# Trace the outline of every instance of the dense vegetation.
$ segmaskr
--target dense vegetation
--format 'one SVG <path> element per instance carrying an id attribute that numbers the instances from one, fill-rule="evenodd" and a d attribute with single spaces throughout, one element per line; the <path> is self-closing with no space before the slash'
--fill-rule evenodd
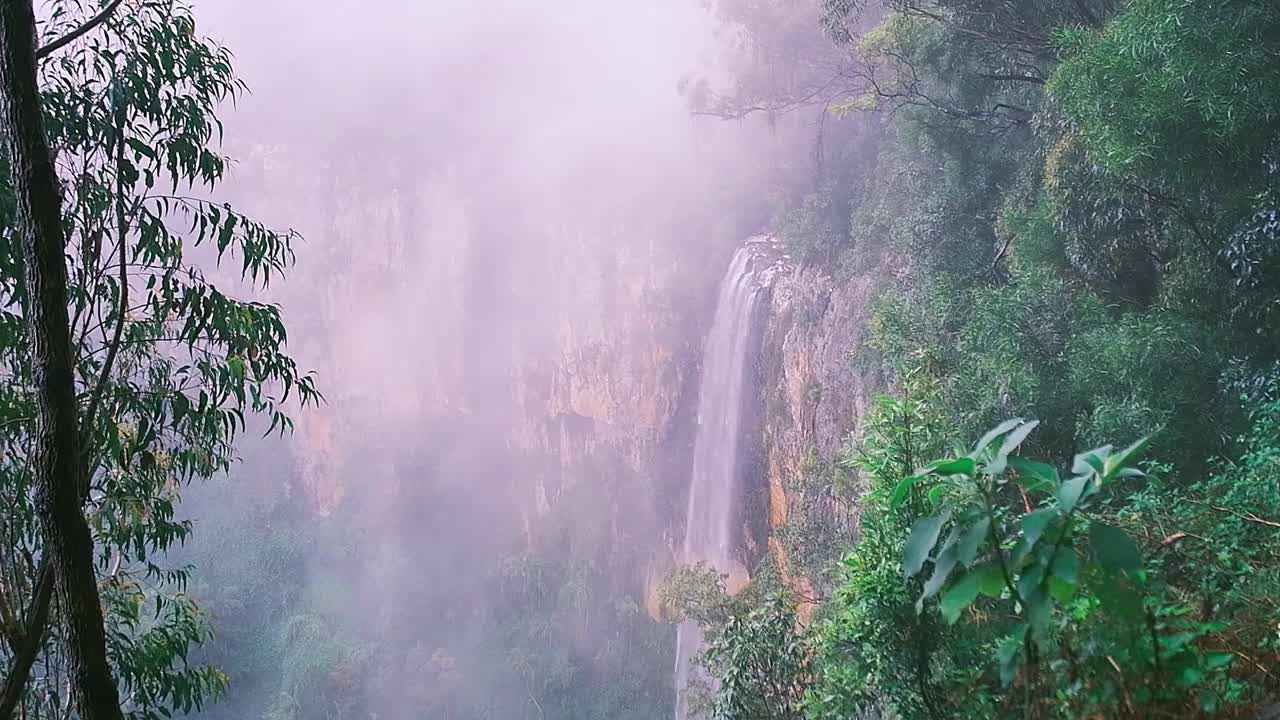
<path id="1" fill-rule="evenodd" d="M 823 596 L 812 623 L 792 623 L 797 595 L 704 619 L 716 628 L 706 661 L 723 683 L 708 699 L 718 718 L 983 717 L 1248 717 L 1278 697 L 1280 658 L 1280 365 L 1280 6 L 1259 0 L 1087 0 L 1069 3 L 891 0 L 881 8 L 830 0 L 809 18 L 822 24 L 828 42 L 814 41 L 744 67 L 730 91 L 690 97 L 703 110 L 731 117 L 740 109 L 872 115 L 876 125 L 838 156 L 856 158 L 872 143 L 878 156 L 845 175 L 834 172 L 779 220 L 779 232 L 800 258 L 837 276 L 873 272 L 884 278 L 875 310 L 874 346 L 849 352 L 883 363 L 895 381 L 847 448 L 826 476 L 833 502 L 859 502 L 859 540 L 827 548 L 839 563 L 809 573 Z M 772 49 L 794 38 L 764 10 L 787 4 L 721 2 L 721 16 L 750 45 Z M 817 541 L 840 536 L 822 528 L 820 508 L 788 522 Z M 809 648 L 805 664 L 790 659 L 796 643 Z"/>
<path id="2" fill-rule="evenodd" d="M 200 708 L 225 687 L 222 670 L 188 661 L 191 650 L 210 635 L 207 618 L 186 592 L 190 569 L 167 561 L 164 552 L 183 543 L 193 527 L 175 511 L 184 487 L 227 470 L 235 456 L 234 443 L 250 422 L 282 432 L 290 426 L 285 400 L 317 401 L 315 383 L 284 351 L 286 332 L 277 307 L 230 296 L 209 280 L 189 255 L 204 253 L 236 269 L 226 284 L 262 287 L 293 263 L 293 233 L 275 231 L 205 197 L 226 171 L 214 109 L 241 90 L 225 49 L 195 34 L 192 16 L 183 2 L 151 2 L 119 14 L 90 12 L 91 3 L 52 2 L 38 29 L 39 51 L 22 39 L 38 30 L 28 2 L 5 6 L 6 78 L 7 137 L 0 211 L 0 444 L 4 444 L 0 469 L 0 659 L 5 669 L 0 717 L 69 717 L 74 704 L 81 717 L 161 717 Z M 64 293 L 66 312 L 43 316 L 33 310 L 51 288 Z M 38 142 L 14 141 L 24 117 L 45 128 Z M 73 401 L 61 427 L 51 422 L 50 397 Z M 51 248 L 67 262 L 33 266 L 31 249 Z M 65 459 L 52 472 L 29 451 L 40 445 L 39 456 Z M 89 571 L 82 585 L 70 581 L 72 565 Z M 61 348 L 67 372 L 45 363 L 59 354 Z M 69 428 L 69 433 L 49 437 L 50 427 Z M 43 207 L 44 224 L 31 223 Z"/>

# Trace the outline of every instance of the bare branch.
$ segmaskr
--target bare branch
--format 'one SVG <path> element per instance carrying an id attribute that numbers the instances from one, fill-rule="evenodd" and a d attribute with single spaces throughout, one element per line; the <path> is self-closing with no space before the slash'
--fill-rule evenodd
<path id="1" fill-rule="evenodd" d="M 1228 514 L 1244 521 L 1275 528 L 1280 528 L 1280 522 L 1264 519 L 1249 511 L 1239 512 L 1230 508 L 1194 499 L 1188 499 L 1192 502 L 1212 509 L 1216 511 Z"/>

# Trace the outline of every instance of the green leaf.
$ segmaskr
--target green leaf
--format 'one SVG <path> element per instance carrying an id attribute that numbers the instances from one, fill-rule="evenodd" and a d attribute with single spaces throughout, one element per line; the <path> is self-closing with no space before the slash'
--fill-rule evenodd
<path id="1" fill-rule="evenodd" d="M 948 510 L 936 516 L 920 519 L 913 524 L 903 554 L 903 572 L 904 578 L 909 578 L 920 572 L 926 559 L 936 543 L 941 529 L 948 519 L 950 514 Z"/>
<path id="2" fill-rule="evenodd" d="M 1024 597 L 1026 604 L 1024 609 L 1027 620 L 1033 632 L 1033 636 L 1038 640 L 1043 640 L 1050 623 L 1053 604 L 1051 598 L 1047 592 L 1038 588 Z"/>
<path id="3" fill-rule="evenodd" d="M 1080 561 L 1076 553 L 1068 547 L 1064 547 L 1056 553 L 1050 571 L 1053 576 L 1073 585 L 1079 582 Z"/>
<path id="4" fill-rule="evenodd" d="M 126 142 L 134 151 L 143 156 L 153 160 L 156 158 L 154 150 L 144 142 L 135 138 L 127 138 Z"/>
<path id="5" fill-rule="evenodd" d="M 1010 456 L 1008 460 L 1009 466 L 1019 473 L 1018 484 L 1028 491 L 1050 491 L 1058 486 L 1061 481 L 1057 471 L 1053 466 L 1017 456 Z"/>
<path id="6" fill-rule="evenodd" d="M 1048 580 L 1047 585 L 1051 596 L 1060 603 L 1068 603 L 1074 595 L 1076 590 L 1076 585 L 1062 580 L 1055 576 L 1051 576 Z"/>
<path id="7" fill-rule="evenodd" d="M 1038 592 L 1043 581 L 1047 570 L 1042 559 L 1037 558 L 1037 562 L 1025 570 L 1017 579 L 1016 586 L 1019 595 L 1025 600 Z"/>
<path id="8" fill-rule="evenodd" d="M 1141 471 L 1127 466 L 1132 462 L 1136 460 L 1149 444 L 1150 436 L 1146 436 L 1119 452 L 1106 457 L 1102 474 L 1104 482 L 1120 477 L 1132 477 L 1144 475 Z"/>
<path id="9" fill-rule="evenodd" d="M 1058 514 L 1057 510 L 1053 508 L 1043 508 L 1023 515 L 1021 519 L 1024 538 L 1028 546 L 1034 546 L 1049 525 Z"/>
<path id="10" fill-rule="evenodd" d="M 1236 660 L 1236 656 L 1231 653 L 1210 653 L 1205 656 L 1204 663 L 1207 670 L 1215 670 L 1229 666 Z"/>
<path id="11" fill-rule="evenodd" d="M 991 521 L 989 517 L 984 516 L 965 529 L 960 535 L 956 550 L 956 558 L 967 567 L 971 566 L 976 559 L 978 551 L 989 532 Z"/>
<path id="12" fill-rule="evenodd" d="M 921 596 L 917 601 L 917 612 L 922 612 L 923 602 L 937 593 L 945 584 L 948 577 L 957 564 L 954 544 L 949 544 L 943 548 L 934 562 L 934 569 L 928 581 L 924 584 Z"/>
<path id="13" fill-rule="evenodd" d="M 1028 626 L 1019 624 L 1011 635 L 1001 640 L 997 648 L 997 656 L 1002 687 L 1007 687 L 1011 685 L 1017 670 L 1018 660 L 1022 651 L 1024 641 Z"/>
<path id="14" fill-rule="evenodd" d="M 975 468 L 975 464 L 973 459 L 966 456 L 956 458 L 936 461 L 929 464 L 926 469 L 928 473 L 941 476 L 966 475 L 972 475 Z"/>
<path id="15" fill-rule="evenodd" d="M 948 487 L 945 483 L 939 483 L 932 486 L 926 496 L 931 506 L 935 506 L 939 504 L 945 495 Z"/>
<path id="16" fill-rule="evenodd" d="M 1019 447 L 1026 438 L 1041 423 L 1037 420 L 1028 422 L 1017 427 L 1006 436 L 998 453 L 998 457 L 1006 458 L 1011 452 Z"/>
<path id="17" fill-rule="evenodd" d="M 1055 493 L 1058 503 L 1059 510 L 1064 514 L 1072 512 L 1082 500 L 1093 494 L 1092 475 L 1084 475 L 1064 482 L 1058 488 Z"/>
<path id="18" fill-rule="evenodd" d="M 1130 537 L 1120 529 L 1096 521 L 1090 523 L 1089 532 L 1090 547 L 1094 557 L 1104 569 L 1128 572 L 1134 572 L 1141 568 L 1142 560 L 1141 553 Z"/>
<path id="19" fill-rule="evenodd" d="M 1140 595 L 1130 580 L 1126 577 L 1095 572 L 1091 574 L 1090 588 L 1097 596 L 1103 608 L 1124 622 L 1123 627 L 1132 633 L 1137 631 L 1143 612 L 1143 603 Z"/>
<path id="20" fill-rule="evenodd" d="M 999 568 L 994 564 L 989 563 L 980 566 L 966 573 L 943 593 L 940 599 L 940 608 L 943 616 L 949 624 L 955 624 L 961 613 L 981 594 L 992 594 L 984 591 L 994 586 L 995 590 L 994 596 L 998 596 L 1003 583 Z"/>
<path id="21" fill-rule="evenodd" d="M 1113 449 L 1113 445 L 1106 445 L 1098 448 L 1076 455 L 1073 462 L 1072 473 L 1078 475 L 1089 475 L 1092 471 L 1102 475 L 1104 469 L 1104 458 L 1110 455 Z"/>
<path id="22" fill-rule="evenodd" d="M 891 500 L 891 507 L 897 509 L 905 500 L 910 492 L 912 486 L 926 479 L 924 475 L 913 475 L 902 480 L 896 487 Z"/>
<path id="23" fill-rule="evenodd" d="M 1015 418 L 1006 421 L 984 434 L 975 446 L 973 450 L 974 454 L 979 454 L 984 450 L 998 437 L 1008 432 L 1025 421 L 1021 418 Z"/>

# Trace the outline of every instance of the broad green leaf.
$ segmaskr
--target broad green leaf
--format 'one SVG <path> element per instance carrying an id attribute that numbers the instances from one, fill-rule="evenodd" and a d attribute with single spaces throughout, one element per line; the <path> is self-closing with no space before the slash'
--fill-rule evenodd
<path id="1" fill-rule="evenodd" d="M 978 592 L 988 597 L 998 599 L 1004 594 L 1008 587 L 999 564 L 992 562 L 977 567 L 972 572 L 981 574 L 981 581 Z"/>
<path id="2" fill-rule="evenodd" d="M 910 492 L 912 486 L 926 479 L 921 475 L 913 475 L 902 480 L 896 487 L 891 500 L 891 507 L 896 509 L 904 502 Z"/>
<path id="3" fill-rule="evenodd" d="M 928 581 L 924 584 L 921 596 L 917 601 L 917 612 L 922 611 L 924 601 L 938 593 L 945 584 L 948 577 L 957 564 L 955 553 L 955 544 L 944 547 L 934 562 L 934 569 Z"/>
<path id="4" fill-rule="evenodd" d="M 927 467 L 927 473 L 941 476 L 968 475 L 974 474 L 975 464 L 973 459 L 969 457 L 960 457 L 952 459 L 941 460 L 930 463 Z"/>
<path id="5" fill-rule="evenodd" d="M 958 540 L 956 551 L 956 558 L 967 567 L 971 566 L 977 557 L 978 551 L 989 532 L 991 520 L 985 516 L 977 520 L 962 531 Z"/>
<path id="6" fill-rule="evenodd" d="M 988 588 L 995 586 L 995 595 L 999 596 L 999 590 L 1004 586 L 998 565 L 988 563 L 977 567 L 966 573 L 945 591 L 940 598 L 940 610 L 948 623 L 953 624 L 957 621 L 961 613 L 981 594 Z"/>
<path id="7" fill-rule="evenodd" d="M 1142 598 L 1127 576 L 1120 576 L 1095 571 L 1091 573 L 1089 586 L 1091 591 L 1097 595 L 1104 610 L 1117 617 L 1125 623 L 1124 627 L 1132 633 L 1139 632 L 1143 609 Z"/>
<path id="8" fill-rule="evenodd" d="M 941 529 L 949 517 L 951 511 L 947 510 L 939 515 L 918 520 L 913 525 L 904 549 L 903 558 L 903 572 L 904 578 L 909 578 L 920 572 L 926 559 L 936 543 Z"/>
<path id="9" fill-rule="evenodd" d="M 1017 456 L 1010 456 L 1008 460 L 1009 466 L 1019 473 L 1018 483 L 1029 492 L 1036 491 L 1051 491 L 1059 485 L 1060 479 L 1057 470 L 1053 466 Z"/>
<path id="10" fill-rule="evenodd" d="M 1048 580 L 1047 585 L 1050 595 L 1060 603 L 1068 603 L 1074 595 L 1077 585 L 1066 582 L 1055 576 L 1050 576 Z"/>
<path id="11" fill-rule="evenodd" d="M 1210 653 L 1205 656 L 1204 661 L 1205 667 L 1209 670 L 1214 670 L 1231 665 L 1236 660 L 1236 656 L 1231 653 Z"/>
<path id="12" fill-rule="evenodd" d="M 1173 654 L 1197 640 L 1199 636 L 1198 633 L 1185 631 L 1159 637 L 1159 644 L 1169 654 Z"/>
<path id="13" fill-rule="evenodd" d="M 1028 546 L 1034 546 L 1049 525 L 1059 513 L 1053 508 L 1043 508 L 1023 515 L 1021 519 L 1024 538 Z"/>
<path id="14" fill-rule="evenodd" d="M 1104 569 L 1128 572 L 1134 572 L 1141 568 L 1142 560 L 1141 553 L 1130 537 L 1120 529 L 1096 521 L 1090 523 L 1089 532 L 1090 547 L 1094 557 Z"/>
<path id="15" fill-rule="evenodd" d="M 1045 577 L 1047 569 L 1042 559 L 1037 558 L 1037 562 L 1025 570 L 1018 578 L 1015 584 L 1019 595 L 1025 600 L 1039 592 L 1040 587 Z"/>
<path id="16" fill-rule="evenodd" d="M 1051 597 L 1045 590 L 1038 588 L 1022 598 L 1026 602 L 1025 615 L 1035 638 L 1039 641 L 1043 639 L 1050 623 L 1053 605 Z"/>
<path id="17" fill-rule="evenodd" d="M 1050 571 L 1053 576 L 1074 585 L 1079 582 L 1080 561 L 1076 553 L 1068 547 L 1063 547 L 1055 554 Z"/>
<path id="18" fill-rule="evenodd" d="M 1060 511 L 1065 514 L 1072 512 L 1080 502 L 1093 494 L 1092 475 L 1084 475 L 1064 482 L 1058 488 L 1055 493 Z"/>

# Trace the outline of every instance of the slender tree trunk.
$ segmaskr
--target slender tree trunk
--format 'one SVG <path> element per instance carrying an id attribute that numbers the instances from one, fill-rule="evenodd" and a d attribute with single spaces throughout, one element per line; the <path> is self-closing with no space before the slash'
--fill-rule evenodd
<path id="1" fill-rule="evenodd" d="M 63 620 L 67 654 L 75 704 L 82 720 L 122 720 L 119 696 L 107 657 L 103 617 L 93 560 L 93 540 L 79 500 L 82 470 L 67 303 L 67 274 L 59 189 L 51 153 L 45 136 L 36 73 L 36 29 L 32 0 L 0 0 L 0 125 L 10 157 L 13 189 L 17 205 L 17 230 L 23 255 L 27 302 L 24 309 L 35 381 L 38 428 L 33 451 L 35 483 L 44 554 L 53 567 L 55 597 Z"/>

